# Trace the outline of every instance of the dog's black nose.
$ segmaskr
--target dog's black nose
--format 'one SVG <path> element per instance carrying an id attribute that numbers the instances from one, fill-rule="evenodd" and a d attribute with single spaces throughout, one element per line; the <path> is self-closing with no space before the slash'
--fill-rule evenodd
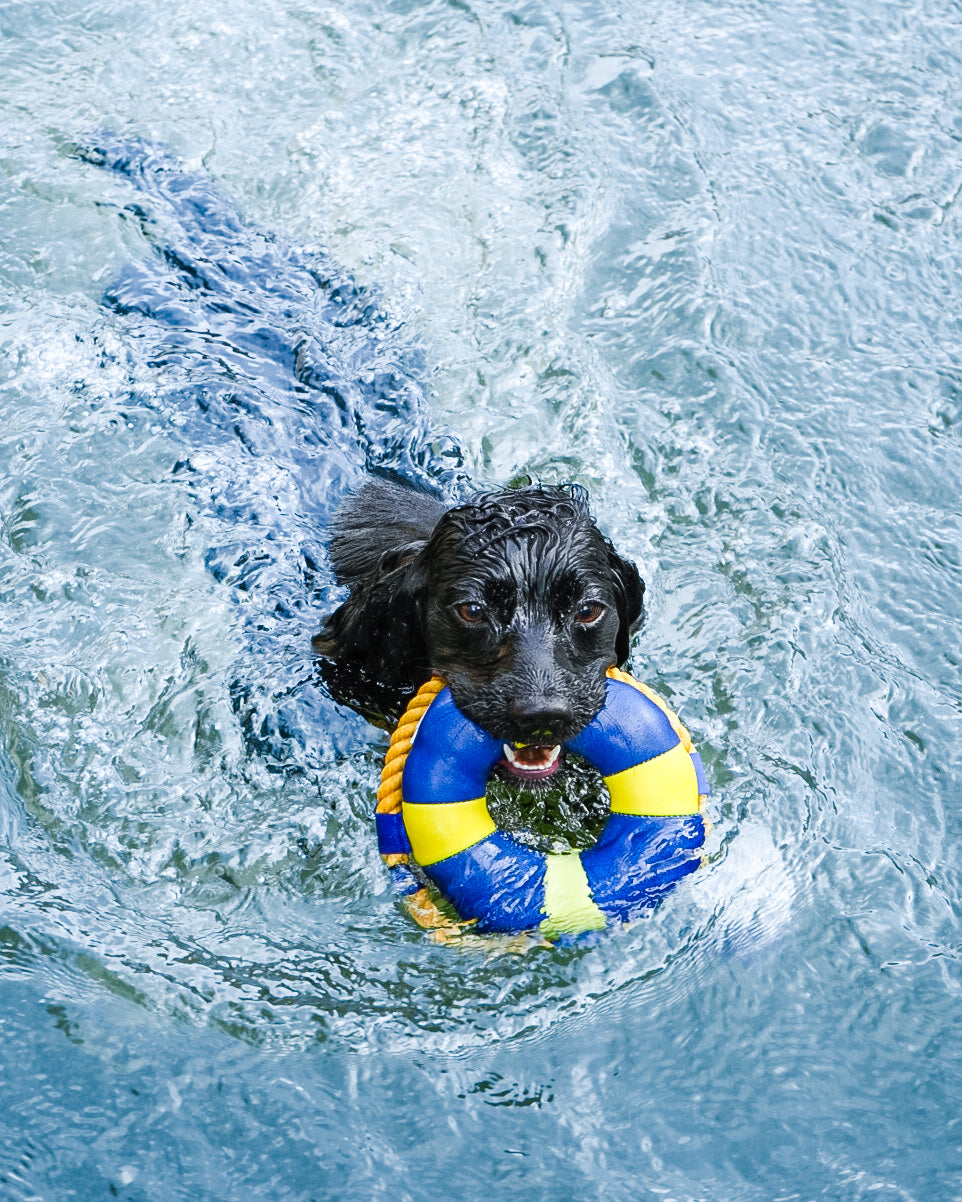
<path id="1" fill-rule="evenodd" d="M 510 717 L 524 738 L 531 740 L 558 741 L 560 736 L 574 720 L 574 712 L 567 699 L 559 695 L 546 695 L 513 700 L 509 703 L 508 710 Z"/>

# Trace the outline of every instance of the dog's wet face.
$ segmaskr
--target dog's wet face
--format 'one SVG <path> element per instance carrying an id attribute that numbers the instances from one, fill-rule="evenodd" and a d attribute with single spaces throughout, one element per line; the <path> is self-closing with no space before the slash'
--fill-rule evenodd
<path id="1" fill-rule="evenodd" d="M 591 520 L 585 491 L 574 485 L 534 486 L 483 493 L 452 509 L 433 495 L 375 478 L 341 507 L 332 532 L 330 551 L 338 581 L 348 586 L 351 594 L 326 621 L 314 644 L 323 657 L 323 673 L 335 698 L 385 726 L 396 723 L 413 692 L 435 672 L 446 680 L 462 713 L 505 744 L 505 770 L 528 783 L 544 779 L 558 768 L 560 748 L 592 719 L 604 702 L 606 669 L 627 661 L 631 633 L 641 616 L 644 586 L 634 565 L 620 556 Z"/>
<path id="2" fill-rule="evenodd" d="M 449 511 L 441 520 L 428 545 L 425 629 L 431 668 L 447 680 L 457 705 L 467 717 L 505 744 L 504 769 L 523 781 L 532 782 L 549 778 L 559 766 L 561 745 L 575 736 L 596 714 L 605 700 L 605 672 L 627 654 L 627 630 L 640 611 L 642 586 L 633 567 L 618 557 L 582 507 L 566 495 L 554 495 L 550 505 L 545 492 L 523 492 L 496 506 L 472 505 Z"/>

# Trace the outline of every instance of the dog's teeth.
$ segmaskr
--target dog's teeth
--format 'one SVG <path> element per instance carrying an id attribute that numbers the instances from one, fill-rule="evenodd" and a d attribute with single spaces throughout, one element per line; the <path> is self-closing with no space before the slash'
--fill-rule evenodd
<path id="1" fill-rule="evenodd" d="M 503 747 L 505 758 L 510 765 L 518 772 L 541 773 L 552 768 L 556 764 L 561 752 L 561 745 L 550 747 L 536 747 L 537 759 L 524 758 L 518 753 L 523 751 L 527 748 L 516 748 L 504 743 Z"/>

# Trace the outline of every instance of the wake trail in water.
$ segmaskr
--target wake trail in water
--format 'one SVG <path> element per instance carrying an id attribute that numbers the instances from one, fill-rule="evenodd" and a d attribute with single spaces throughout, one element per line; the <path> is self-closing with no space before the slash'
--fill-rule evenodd
<path id="1" fill-rule="evenodd" d="M 242 595 L 250 617 L 251 661 L 262 668 L 235 685 L 238 708 L 259 711 L 244 723 L 249 733 L 271 731 L 263 750 L 286 759 L 283 741 L 306 739 L 304 714 L 271 714 L 285 688 L 256 703 L 265 664 L 274 659 L 275 677 L 288 671 L 287 691 L 304 692 L 308 643 L 334 587 L 324 548 L 327 523 L 338 501 L 370 472 L 404 478 L 436 492 L 456 493 L 467 486 L 460 450 L 453 438 L 432 429 L 422 384 L 423 354 L 378 299 L 325 253 L 308 252 L 245 221 L 203 171 L 190 170 L 162 149 L 142 141 L 99 135 L 76 149 L 77 156 L 114 173 L 130 185 L 129 199 L 121 199 L 120 217 L 133 222 L 151 252 L 127 266 L 105 293 L 104 304 L 124 320 L 130 344 L 147 364 L 152 395 L 137 400 L 159 410 L 188 449 L 177 467 L 216 533 L 205 555 L 213 576 Z M 305 648 L 292 670 L 277 663 L 278 646 Z M 311 683 L 309 710 L 321 701 Z"/>

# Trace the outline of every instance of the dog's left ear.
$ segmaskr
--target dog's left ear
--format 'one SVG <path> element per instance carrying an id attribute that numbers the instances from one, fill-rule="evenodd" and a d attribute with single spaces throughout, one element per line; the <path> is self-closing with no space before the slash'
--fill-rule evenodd
<path id="1" fill-rule="evenodd" d="M 631 634 L 637 629 L 643 619 L 643 602 L 645 585 L 634 564 L 620 556 L 609 542 L 607 547 L 609 563 L 615 588 L 619 620 L 619 627 L 616 639 L 617 666 L 621 666 L 628 660 Z"/>

